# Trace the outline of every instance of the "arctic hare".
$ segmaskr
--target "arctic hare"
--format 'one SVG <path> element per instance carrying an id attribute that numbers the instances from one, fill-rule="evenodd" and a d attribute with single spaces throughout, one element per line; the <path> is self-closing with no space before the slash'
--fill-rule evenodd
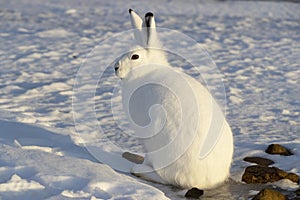
<path id="1" fill-rule="evenodd" d="M 206 189 L 214 187 L 228 179 L 233 152 L 233 138 L 231 130 L 220 108 L 212 96 L 204 86 L 190 76 L 176 70 L 169 63 L 162 45 L 158 39 L 153 13 L 147 12 L 144 20 L 136 13 L 130 9 L 131 22 L 134 29 L 134 36 L 138 45 L 117 60 L 114 66 L 116 75 L 122 79 L 122 100 L 125 111 L 128 116 L 131 127 L 140 139 L 146 152 L 144 162 L 133 167 L 131 172 L 135 175 L 148 180 L 164 184 L 169 184 L 184 188 L 193 188 Z"/>

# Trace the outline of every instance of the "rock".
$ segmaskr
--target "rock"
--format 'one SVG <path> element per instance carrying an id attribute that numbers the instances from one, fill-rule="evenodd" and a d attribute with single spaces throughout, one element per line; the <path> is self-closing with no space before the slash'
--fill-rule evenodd
<path id="1" fill-rule="evenodd" d="M 288 179 L 294 182 L 298 183 L 299 181 L 299 176 L 295 174 L 291 173 L 288 173 L 280 169 L 275 167 L 271 167 L 259 165 L 255 165 L 257 166 L 251 166 L 247 167 L 242 177 L 242 181 L 246 182 L 247 183 L 263 183 L 274 182 L 283 179 Z"/>
<path id="2" fill-rule="evenodd" d="M 186 198 L 192 198 L 197 199 L 204 194 L 204 191 L 197 188 L 193 188 L 189 190 L 188 190 L 186 194 L 185 195 Z"/>
<path id="3" fill-rule="evenodd" d="M 243 159 L 245 161 L 258 164 L 258 165 L 262 165 L 267 166 L 273 164 L 274 164 L 274 160 L 273 162 L 272 160 L 260 157 L 247 157 Z"/>
<path id="4" fill-rule="evenodd" d="M 288 179 L 296 183 L 299 183 L 299 176 L 293 173 L 288 173 L 287 177 L 285 178 Z"/>
<path id="5" fill-rule="evenodd" d="M 300 196 L 300 190 L 299 188 L 296 192 L 295 190 L 295 194 L 298 196 Z"/>
<path id="6" fill-rule="evenodd" d="M 137 164 L 142 164 L 144 160 L 144 157 L 141 156 L 136 154 L 133 154 L 129 152 L 124 152 L 122 155 L 122 157 L 126 159 L 131 162 L 133 162 Z"/>
<path id="7" fill-rule="evenodd" d="M 264 189 L 260 191 L 252 200 L 287 200 L 287 197 L 279 192 L 274 190 L 268 189 Z"/>
<path id="8" fill-rule="evenodd" d="M 265 152 L 271 154 L 277 154 L 287 156 L 293 155 L 293 153 L 288 149 L 278 144 L 273 144 L 269 145 Z"/>

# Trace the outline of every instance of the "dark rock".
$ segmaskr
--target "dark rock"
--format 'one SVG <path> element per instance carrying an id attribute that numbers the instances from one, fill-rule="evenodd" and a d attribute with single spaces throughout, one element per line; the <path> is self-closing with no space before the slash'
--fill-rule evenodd
<path id="1" fill-rule="evenodd" d="M 274 182 L 283 179 L 288 179 L 294 182 L 298 183 L 299 181 L 299 176 L 295 174 L 291 173 L 288 173 L 280 169 L 275 167 L 271 167 L 259 165 L 255 165 L 257 166 L 251 166 L 247 167 L 242 177 L 242 181 L 246 182 L 247 183 L 263 183 Z"/>
<path id="2" fill-rule="evenodd" d="M 287 197 L 279 192 L 274 190 L 268 189 L 264 189 L 260 191 L 252 200 L 287 200 Z"/>
<path id="3" fill-rule="evenodd" d="M 261 165 L 267 166 L 273 164 L 274 164 L 274 160 L 273 162 L 272 160 L 260 157 L 247 157 L 243 159 L 245 160 L 243 161 L 245 161 L 258 164 Z"/>
<path id="4" fill-rule="evenodd" d="M 141 156 L 136 154 L 133 154 L 129 152 L 124 152 L 122 155 L 122 157 L 128 160 L 129 161 L 133 162 L 137 164 L 142 164 L 144 160 L 144 157 Z"/>
<path id="5" fill-rule="evenodd" d="M 197 199 L 204 194 L 204 191 L 197 188 L 193 188 L 189 190 L 188 190 L 186 194 L 185 195 L 186 198 L 193 198 Z"/>
<path id="6" fill-rule="evenodd" d="M 299 176 L 293 173 L 288 173 L 287 177 L 285 178 L 291 180 L 293 182 L 299 183 Z"/>
<path id="7" fill-rule="evenodd" d="M 271 154 L 277 154 L 287 156 L 293 155 L 293 153 L 288 149 L 278 144 L 273 144 L 269 145 L 265 152 Z"/>

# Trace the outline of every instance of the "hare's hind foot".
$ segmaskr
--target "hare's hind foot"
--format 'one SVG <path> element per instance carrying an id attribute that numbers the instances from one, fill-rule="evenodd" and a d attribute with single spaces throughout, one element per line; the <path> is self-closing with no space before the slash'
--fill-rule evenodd
<path id="1" fill-rule="evenodd" d="M 162 179 L 154 170 L 153 168 L 147 165 L 143 164 L 136 164 L 131 170 L 131 174 L 135 175 L 136 176 L 146 180 L 149 181 L 162 184 L 167 184 L 167 182 Z"/>

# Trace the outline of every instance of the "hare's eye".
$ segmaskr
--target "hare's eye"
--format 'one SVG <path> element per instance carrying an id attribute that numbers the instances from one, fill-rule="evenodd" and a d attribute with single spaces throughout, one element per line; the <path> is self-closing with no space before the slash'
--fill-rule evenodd
<path id="1" fill-rule="evenodd" d="M 131 56 L 131 60 L 137 60 L 139 57 L 139 55 L 135 54 L 134 54 Z"/>

